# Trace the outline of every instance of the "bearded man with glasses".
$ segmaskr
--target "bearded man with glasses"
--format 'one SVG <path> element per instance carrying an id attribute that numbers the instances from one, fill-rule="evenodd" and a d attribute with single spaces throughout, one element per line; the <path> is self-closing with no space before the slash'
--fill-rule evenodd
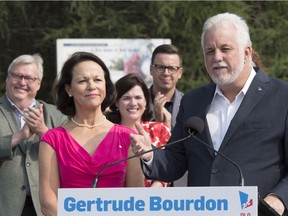
<path id="1" fill-rule="evenodd" d="M 37 93 L 40 88 L 43 75 L 43 60 L 39 54 L 32 55 L 22 55 L 13 60 L 8 68 L 8 72 L 6 80 L 6 92 L 0 99 L 0 117 L 1 121 L 0 128 L 0 200 L 0 215 L 15 216 L 30 216 L 43 215 L 40 210 L 39 195 L 38 149 L 39 139 L 47 130 L 60 125 L 66 121 L 66 116 L 62 115 L 60 111 L 57 110 L 55 106 L 35 99 Z"/>

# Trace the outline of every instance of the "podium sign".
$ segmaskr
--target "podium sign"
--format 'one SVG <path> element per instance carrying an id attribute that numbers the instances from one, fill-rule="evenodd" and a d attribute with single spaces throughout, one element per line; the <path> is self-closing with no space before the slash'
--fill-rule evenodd
<path id="1" fill-rule="evenodd" d="M 183 215 L 204 216 L 257 216 L 258 212 L 258 197 L 257 187 L 179 187 L 157 188 L 110 188 L 58 189 L 58 215 L 63 216 L 81 215 L 90 216 L 96 216 L 100 215 L 111 216 L 117 215 L 118 216 L 147 216 L 179 216 Z"/>

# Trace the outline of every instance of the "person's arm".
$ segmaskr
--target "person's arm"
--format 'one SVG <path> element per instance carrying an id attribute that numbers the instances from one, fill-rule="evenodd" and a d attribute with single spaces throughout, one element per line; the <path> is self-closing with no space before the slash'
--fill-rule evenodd
<path id="1" fill-rule="evenodd" d="M 166 124 L 169 128 L 171 131 L 172 125 L 172 116 L 170 112 L 165 108 L 163 108 L 163 114 L 164 118 L 163 122 L 166 123 Z"/>
<path id="2" fill-rule="evenodd" d="M 21 143 L 26 139 L 27 139 L 31 137 L 33 133 L 32 132 L 27 124 L 28 123 L 25 123 L 21 130 L 20 130 L 13 134 L 11 140 L 11 144 L 12 148 Z"/>
<path id="3" fill-rule="evenodd" d="M 51 146 L 44 142 L 40 142 L 39 151 L 39 192 L 41 208 L 42 211 L 45 216 L 57 216 L 57 191 L 60 186 L 59 170 L 57 161 L 56 154 L 54 150 Z"/>
<path id="4" fill-rule="evenodd" d="M 141 169 L 139 158 L 135 157 L 137 158 L 135 158 L 128 160 L 127 166 L 126 179 L 126 187 L 144 187 L 144 176 Z M 130 146 L 128 154 L 129 157 L 133 155 L 134 155 Z"/>
<path id="5" fill-rule="evenodd" d="M 4 160 L 8 159 L 9 161 L 12 157 L 12 154 L 13 148 L 19 144 L 24 142 L 24 141 L 29 139 L 34 133 L 29 127 L 29 126 L 26 122 L 23 127 L 18 131 L 12 134 L 4 136 L 0 138 L 1 142 L 0 148 L 1 148 L 0 160 Z"/>

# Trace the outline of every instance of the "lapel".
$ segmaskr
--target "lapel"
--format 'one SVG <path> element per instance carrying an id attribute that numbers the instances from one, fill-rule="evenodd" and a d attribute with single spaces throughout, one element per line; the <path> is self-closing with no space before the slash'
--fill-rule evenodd
<path id="1" fill-rule="evenodd" d="M 13 111 L 13 108 L 9 102 L 5 95 L 3 95 L 0 99 L 0 109 L 7 121 L 10 128 L 13 133 L 17 132 L 19 130 L 19 126 L 16 118 Z"/>
<path id="2" fill-rule="evenodd" d="M 266 85 L 269 81 L 267 76 L 261 71 L 261 69 L 254 68 L 257 73 L 252 82 L 240 106 L 234 117 L 231 122 L 229 127 L 223 140 L 219 150 L 220 150 L 225 147 L 225 146 L 239 127 L 243 122 L 244 120 L 258 103 L 268 90 L 268 86 Z"/>
<path id="3" fill-rule="evenodd" d="M 213 147 L 212 139 L 211 137 L 206 116 L 213 98 L 214 96 L 216 85 L 212 82 L 206 86 L 202 92 L 202 95 L 199 96 L 199 101 L 197 101 L 197 108 L 199 111 L 197 116 L 201 118 L 204 122 L 205 127 L 204 128 L 203 130 L 201 139 L 206 143 L 211 146 L 212 149 Z M 212 157 L 216 157 L 215 156 L 214 152 L 210 149 L 207 148 L 207 149 Z"/>
<path id="4" fill-rule="evenodd" d="M 0 107 L 1 111 L 6 119 L 9 126 L 13 134 L 20 130 L 17 120 L 15 116 L 13 108 L 9 102 L 6 96 L 4 95 L 0 98 L 0 102 L 1 106 Z M 17 145 L 24 154 L 26 154 L 26 149 L 22 142 L 21 144 Z"/>
<path id="5" fill-rule="evenodd" d="M 181 100 L 181 99 L 183 95 L 183 93 L 176 89 L 174 97 L 173 105 L 172 114 L 172 127 L 174 127 L 176 123 L 176 118 L 178 113 Z"/>

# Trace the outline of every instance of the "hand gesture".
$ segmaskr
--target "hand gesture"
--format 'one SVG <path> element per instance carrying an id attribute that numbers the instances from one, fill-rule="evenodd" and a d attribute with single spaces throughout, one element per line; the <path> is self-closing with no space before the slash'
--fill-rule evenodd
<path id="1" fill-rule="evenodd" d="M 132 150 L 134 154 L 140 154 L 149 150 L 152 149 L 151 142 L 151 140 L 148 133 L 145 131 L 140 123 L 136 123 L 136 129 L 138 132 L 138 134 L 130 134 L 130 139 Z M 143 160 L 148 161 L 152 158 L 152 152 L 150 152 L 140 156 Z"/>
<path id="2" fill-rule="evenodd" d="M 25 108 L 23 116 L 23 118 L 26 123 L 29 127 L 32 132 L 37 134 L 40 138 L 48 129 L 46 125 L 44 120 L 43 109 L 43 104 L 40 104 L 38 108 L 33 107 L 29 107 Z"/>
<path id="3" fill-rule="evenodd" d="M 164 106 L 167 101 L 167 99 L 165 95 L 159 92 L 155 95 L 154 102 L 154 109 L 155 121 L 161 122 L 165 122 L 170 129 L 171 129 L 171 118 L 172 118 L 171 114 Z"/>

